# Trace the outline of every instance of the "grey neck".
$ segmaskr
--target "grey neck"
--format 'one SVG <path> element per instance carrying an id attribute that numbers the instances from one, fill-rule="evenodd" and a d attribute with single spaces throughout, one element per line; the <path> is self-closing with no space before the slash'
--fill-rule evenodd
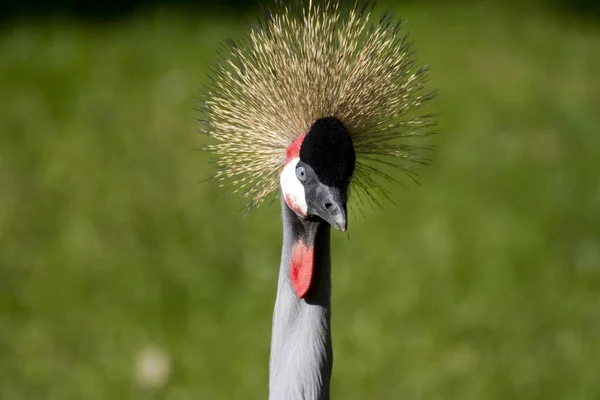
<path id="1" fill-rule="evenodd" d="M 333 360 L 330 325 L 331 270 L 330 253 L 330 225 L 321 220 L 312 221 L 299 218 L 282 200 L 284 236 L 277 295 L 274 312 L 271 344 L 269 400 L 329 400 L 329 387 Z M 298 298 L 292 284 L 290 276 L 290 260 L 293 245 L 300 239 L 314 242 L 314 266 L 313 279 L 309 290 L 303 299 Z"/>

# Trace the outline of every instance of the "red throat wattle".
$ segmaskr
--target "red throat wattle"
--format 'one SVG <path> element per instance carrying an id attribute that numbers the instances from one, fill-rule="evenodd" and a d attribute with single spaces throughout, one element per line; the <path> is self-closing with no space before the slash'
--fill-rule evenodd
<path id="1" fill-rule="evenodd" d="M 290 276 L 292 284 L 297 295 L 300 299 L 304 298 L 310 287 L 312 281 L 314 269 L 314 249 L 313 245 L 308 247 L 300 240 L 293 245 L 292 249 L 290 265 Z"/>
<path id="2" fill-rule="evenodd" d="M 314 250 L 313 246 L 306 246 L 302 240 L 298 240 L 292 247 L 290 266 L 290 278 L 295 291 L 299 299 L 304 298 L 309 290 L 313 278 L 314 262 Z M 301 135 L 293 142 L 289 145 L 286 151 L 286 165 L 291 161 L 299 156 L 301 146 L 307 133 Z M 293 199 L 286 195 L 285 201 L 292 209 L 296 209 Z"/>

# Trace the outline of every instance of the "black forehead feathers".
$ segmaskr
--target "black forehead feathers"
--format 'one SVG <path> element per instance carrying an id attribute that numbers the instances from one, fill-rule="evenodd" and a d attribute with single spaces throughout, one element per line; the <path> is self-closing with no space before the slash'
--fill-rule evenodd
<path id="1" fill-rule="evenodd" d="M 312 167 L 321 183 L 330 186 L 334 186 L 341 187 L 346 185 L 353 173 L 356 159 L 351 136 L 346 128 L 341 121 L 333 117 L 326 117 L 317 120 L 311 127 L 303 141 L 300 151 L 300 160 Z"/>

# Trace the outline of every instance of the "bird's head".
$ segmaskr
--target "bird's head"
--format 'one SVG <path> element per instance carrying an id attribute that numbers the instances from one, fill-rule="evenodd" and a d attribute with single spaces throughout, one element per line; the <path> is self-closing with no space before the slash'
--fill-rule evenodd
<path id="1" fill-rule="evenodd" d="M 214 65 L 200 108 L 203 112 L 201 130 L 216 140 L 205 147 L 213 155 L 217 168 L 213 178 L 222 185 L 240 194 L 249 209 L 256 207 L 272 193 L 280 189 L 286 205 L 302 219 L 322 219 L 338 230 L 346 231 L 348 190 L 352 179 L 352 190 L 357 206 L 380 205 L 380 198 L 390 199 L 386 186 L 388 182 L 398 181 L 393 173 L 395 168 L 414 180 L 416 168 L 428 162 L 423 156 L 428 147 L 417 143 L 414 139 L 429 135 L 434 124 L 429 114 L 415 114 L 434 94 L 424 92 L 428 68 L 417 64 L 412 43 L 402 29 L 403 23 L 389 14 L 376 19 L 371 6 L 375 2 L 340 2 L 336 0 L 312 1 L 300 0 L 295 2 L 279 1 L 242 41 L 227 41 L 222 59 Z"/>
<path id="2" fill-rule="evenodd" d="M 286 161 L 280 176 L 281 189 L 286 203 L 299 217 L 308 219 L 321 218 L 335 228 L 341 231 L 345 231 L 347 227 L 347 204 L 351 180 L 354 173 L 356 158 L 351 135 L 341 121 L 333 117 L 327 117 L 316 120 L 307 133 L 302 135 L 289 146 L 286 153 Z"/>

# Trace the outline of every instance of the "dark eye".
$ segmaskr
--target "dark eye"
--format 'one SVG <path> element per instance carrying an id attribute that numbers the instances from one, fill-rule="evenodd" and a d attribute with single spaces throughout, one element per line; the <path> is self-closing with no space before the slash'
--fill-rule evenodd
<path id="1" fill-rule="evenodd" d="M 296 175 L 298 179 L 302 182 L 306 181 L 307 177 L 307 173 L 305 168 L 302 166 L 298 166 L 296 169 Z"/>

